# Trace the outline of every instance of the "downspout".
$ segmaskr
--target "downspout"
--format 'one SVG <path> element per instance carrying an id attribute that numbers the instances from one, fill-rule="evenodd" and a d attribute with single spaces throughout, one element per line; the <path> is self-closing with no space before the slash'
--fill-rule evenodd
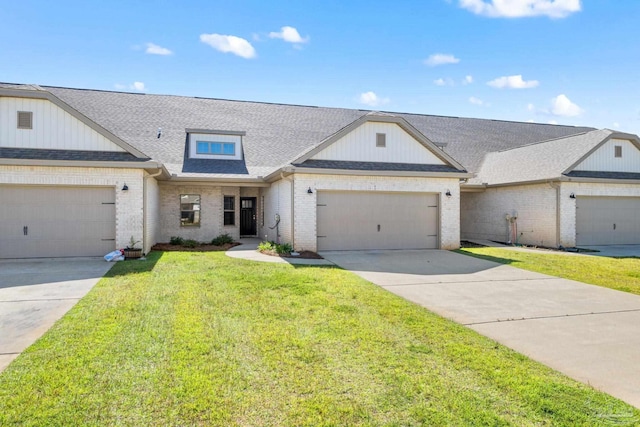
<path id="1" fill-rule="evenodd" d="M 291 183 L 291 210 L 290 214 L 291 222 L 290 228 L 291 238 L 291 246 L 295 249 L 295 237 L 294 230 L 295 232 L 294 221 L 294 199 L 295 201 L 294 194 L 295 196 L 294 187 L 294 180 L 286 177 L 282 171 L 281 174 L 281 179 L 285 180 Z"/>
<path id="2" fill-rule="evenodd" d="M 143 246 L 143 252 L 146 245 L 146 231 L 148 227 L 147 222 L 147 213 L 146 209 L 147 203 L 147 179 L 154 178 L 158 176 L 163 172 L 162 168 L 159 168 L 157 173 L 153 174 L 149 174 L 143 177 L 143 234 L 142 238 Z"/>
<path id="3" fill-rule="evenodd" d="M 556 190 L 556 239 L 555 246 L 557 249 L 560 245 L 560 207 L 561 198 L 560 197 L 560 185 L 550 181 L 549 182 L 550 187 Z"/>

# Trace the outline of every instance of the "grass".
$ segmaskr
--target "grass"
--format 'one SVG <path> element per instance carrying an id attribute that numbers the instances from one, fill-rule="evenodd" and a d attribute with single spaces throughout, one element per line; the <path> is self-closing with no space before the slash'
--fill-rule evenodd
<path id="1" fill-rule="evenodd" d="M 458 250 L 457 252 L 523 269 L 591 284 L 640 295 L 640 258 L 619 258 L 588 256 L 575 256 L 562 254 L 525 252 L 509 249 L 485 247 L 481 248 L 467 248 Z"/>
<path id="2" fill-rule="evenodd" d="M 444 319 L 338 268 L 297 267 L 232 259 L 221 253 L 153 252 L 146 261 L 121 262 L 55 326 L 0 374 L 0 425 L 54 426 L 109 425 L 331 426 L 506 425 L 556 426 L 595 425 L 637 425 L 640 421 L 640 411 L 566 377 L 457 324 Z"/>

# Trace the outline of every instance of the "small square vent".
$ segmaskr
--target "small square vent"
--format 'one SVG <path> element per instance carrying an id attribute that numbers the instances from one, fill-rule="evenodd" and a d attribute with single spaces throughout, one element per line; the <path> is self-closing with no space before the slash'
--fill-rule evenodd
<path id="1" fill-rule="evenodd" d="M 17 114 L 17 128 L 20 129 L 32 129 L 33 127 L 32 118 L 33 120 L 33 114 L 32 112 L 24 111 L 18 111 Z"/>
<path id="2" fill-rule="evenodd" d="M 376 147 L 386 147 L 386 134 L 384 133 L 376 133 Z"/>
<path id="3" fill-rule="evenodd" d="M 618 146 L 616 145 L 614 149 L 614 156 L 617 158 L 621 158 L 622 156 L 622 146 Z"/>

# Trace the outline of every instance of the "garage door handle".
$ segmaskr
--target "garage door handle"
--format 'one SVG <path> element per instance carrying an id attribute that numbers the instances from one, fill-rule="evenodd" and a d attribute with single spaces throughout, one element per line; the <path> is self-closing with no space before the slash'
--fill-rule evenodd
<path id="1" fill-rule="evenodd" d="M 28 226 L 24 226 L 23 229 L 23 235 L 27 236 L 28 234 Z"/>
<path id="2" fill-rule="evenodd" d="M 614 222 L 613 226 L 613 230 L 616 230 L 616 225 Z"/>
<path id="3" fill-rule="evenodd" d="M 381 225 L 379 223 L 377 226 L 377 230 L 379 233 L 381 229 Z"/>

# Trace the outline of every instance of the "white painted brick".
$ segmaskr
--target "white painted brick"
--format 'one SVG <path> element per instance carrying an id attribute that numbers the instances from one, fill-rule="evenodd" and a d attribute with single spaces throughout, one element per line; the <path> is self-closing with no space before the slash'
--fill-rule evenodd
<path id="1" fill-rule="evenodd" d="M 144 210 L 145 214 L 144 247 L 144 252 L 146 253 L 150 252 L 152 246 L 158 242 L 159 231 L 160 229 L 160 205 L 159 207 L 160 198 L 159 187 L 157 181 L 153 177 L 149 177 L 145 172 L 145 191 Z"/>
<path id="2" fill-rule="evenodd" d="M 462 239 L 484 239 L 502 242 L 509 240 L 509 226 L 505 218 L 506 214 L 512 215 L 517 212 L 518 243 L 538 246 L 553 247 L 557 246 L 557 232 L 556 189 L 548 184 L 524 185 L 505 187 L 488 188 L 483 192 L 462 192 L 460 209 L 461 221 L 461 233 Z"/>

